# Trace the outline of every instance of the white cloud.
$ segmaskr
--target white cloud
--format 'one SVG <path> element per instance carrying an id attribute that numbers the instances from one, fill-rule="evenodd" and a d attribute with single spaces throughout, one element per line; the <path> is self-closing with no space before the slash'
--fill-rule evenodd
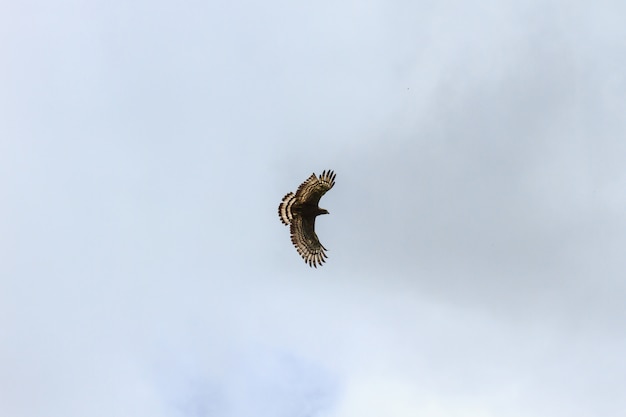
<path id="1" fill-rule="evenodd" d="M 0 137 L 0 376 L 0 414 L 20 417 L 105 415 L 194 416 L 296 415 L 369 416 L 619 416 L 624 410 L 624 275 L 624 108 L 622 9 L 613 3 L 511 2 L 393 2 L 290 4 L 165 2 L 0 4 L 0 27 L 4 29 Z M 309 270 L 298 257 L 275 213 L 279 199 L 314 171 L 335 169 L 338 185 L 321 202 L 332 214 L 319 220 L 317 230 L 331 257 L 323 269 Z"/>

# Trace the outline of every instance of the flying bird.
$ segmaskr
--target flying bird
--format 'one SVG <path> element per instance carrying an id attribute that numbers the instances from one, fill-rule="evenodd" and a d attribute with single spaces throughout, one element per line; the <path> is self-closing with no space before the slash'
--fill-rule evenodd
<path id="1" fill-rule="evenodd" d="M 290 226 L 291 241 L 306 263 L 313 267 L 321 266 L 327 257 L 325 251 L 327 250 L 320 242 L 315 232 L 315 220 L 318 215 L 330 213 L 318 206 L 321 197 L 334 186 L 335 173 L 329 170 L 324 172 L 318 177 L 314 173 L 304 182 L 298 188 L 295 194 L 291 192 L 284 196 L 278 208 L 279 217 L 284 224 Z"/>

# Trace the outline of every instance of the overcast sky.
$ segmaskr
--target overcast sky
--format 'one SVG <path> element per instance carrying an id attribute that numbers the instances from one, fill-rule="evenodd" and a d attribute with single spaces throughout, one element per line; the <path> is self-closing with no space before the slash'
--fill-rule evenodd
<path id="1" fill-rule="evenodd" d="M 626 409 L 626 192 L 626 6 L 617 1 L 422 1 L 390 0 L 293 2 L 285 1 L 6 0 L 0 8 L 0 415 L 15 417 L 556 417 L 623 416 Z M 330 257 L 323 267 L 312 270 L 300 259 L 276 213 L 280 199 L 314 172 L 336 171 L 336 185 L 320 202 L 331 214 L 317 219 L 317 232 Z"/>

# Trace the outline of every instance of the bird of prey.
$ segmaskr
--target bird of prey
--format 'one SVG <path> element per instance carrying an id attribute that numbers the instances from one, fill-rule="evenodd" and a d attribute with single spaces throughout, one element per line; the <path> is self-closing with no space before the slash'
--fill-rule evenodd
<path id="1" fill-rule="evenodd" d="M 318 215 L 330 213 L 318 206 L 321 197 L 334 186 L 335 173 L 329 170 L 323 172 L 319 177 L 313 174 L 299 186 L 295 194 L 291 192 L 284 196 L 278 208 L 279 217 L 284 224 L 290 226 L 291 241 L 306 263 L 313 267 L 321 266 L 327 257 L 325 251 L 327 250 L 320 242 L 315 232 L 315 220 Z"/>

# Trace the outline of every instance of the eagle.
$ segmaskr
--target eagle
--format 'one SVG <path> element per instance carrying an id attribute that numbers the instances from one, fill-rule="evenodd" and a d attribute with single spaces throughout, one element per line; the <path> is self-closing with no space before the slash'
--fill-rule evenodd
<path id="1" fill-rule="evenodd" d="M 327 210 L 320 208 L 318 204 L 322 196 L 334 186 L 335 173 L 331 170 L 325 171 L 319 176 L 313 174 L 299 186 L 295 194 L 291 192 L 285 195 L 278 208 L 279 217 L 283 224 L 290 226 L 291 241 L 306 263 L 311 267 L 321 266 L 327 257 L 325 251 L 327 250 L 320 242 L 315 232 L 315 220 L 318 215 L 329 214 Z"/>

